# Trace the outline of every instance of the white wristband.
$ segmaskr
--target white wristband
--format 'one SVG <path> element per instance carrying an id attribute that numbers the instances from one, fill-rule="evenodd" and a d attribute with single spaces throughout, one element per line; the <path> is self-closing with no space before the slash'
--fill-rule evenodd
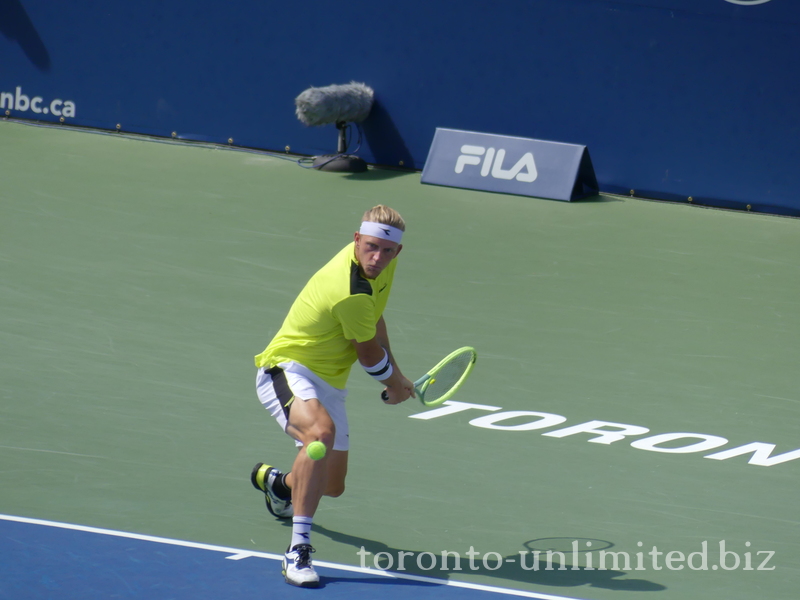
<path id="1" fill-rule="evenodd" d="M 383 381 L 389 378 L 393 373 L 393 367 L 387 351 L 384 348 L 384 357 L 379 363 L 373 366 L 369 367 L 364 366 L 365 372 L 378 381 Z"/>

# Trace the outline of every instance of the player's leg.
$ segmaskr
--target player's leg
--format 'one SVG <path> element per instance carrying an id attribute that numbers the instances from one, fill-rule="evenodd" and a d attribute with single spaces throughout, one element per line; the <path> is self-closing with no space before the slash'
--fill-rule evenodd
<path id="1" fill-rule="evenodd" d="M 327 468 L 327 484 L 324 496 L 335 497 L 341 496 L 344 492 L 348 465 L 348 451 L 334 450 L 329 453 L 330 456 Z"/>
<path id="2" fill-rule="evenodd" d="M 305 451 L 301 450 L 297 455 L 286 484 L 291 488 L 295 515 L 313 517 L 322 496 L 326 491 L 328 483 L 328 466 L 332 452 L 319 460 L 312 460 Z M 334 443 L 336 428 L 326 409 L 316 398 L 306 399 L 295 398 L 290 407 L 286 432 L 303 444 L 304 448 L 313 441 L 320 441 L 328 448 L 332 448 Z"/>
<path id="3" fill-rule="evenodd" d="M 311 563 L 310 554 L 314 551 L 310 544 L 312 520 L 322 495 L 339 496 L 344 490 L 344 482 L 347 472 L 348 426 L 345 405 L 346 391 L 333 388 L 296 363 L 288 363 L 263 371 L 259 376 L 257 387 L 260 400 L 287 433 L 305 447 L 313 441 L 320 441 L 329 449 L 324 458 L 314 462 L 301 447 L 290 473 L 283 474 L 275 468 L 259 463 L 254 471 L 254 485 L 266 493 L 269 502 L 270 497 L 277 496 L 286 500 L 293 516 L 292 540 L 285 555 L 283 565 L 287 583 L 310 587 L 318 585 L 319 579 Z M 277 515 L 285 518 L 292 515 L 290 510 Z"/>
<path id="4" fill-rule="evenodd" d="M 256 389 L 259 400 L 262 404 L 272 415 L 285 432 L 287 424 L 289 407 L 294 399 L 294 394 L 290 386 L 286 372 L 281 368 L 275 368 L 266 369 L 262 368 L 258 369 L 256 380 Z M 286 519 L 293 517 L 293 508 L 291 500 L 291 492 L 284 482 L 285 476 L 279 469 L 264 463 L 257 463 L 251 472 L 251 481 L 254 487 L 264 494 L 267 508 L 271 514 L 279 518 Z"/>
<path id="5" fill-rule="evenodd" d="M 319 460 L 313 460 L 304 449 L 300 449 L 294 461 L 293 466 L 285 481 L 290 488 L 294 509 L 292 538 L 283 561 L 285 580 L 290 584 L 305 587 L 318 586 L 319 578 L 312 565 L 310 555 L 314 551 L 311 545 L 311 530 L 313 518 L 320 500 L 328 486 L 328 468 L 333 452 L 329 453 Z M 289 407 L 288 421 L 286 432 L 307 447 L 312 441 L 320 441 L 327 447 L 333 447 L 336 428 L 326 409 L 316 398 L 304 399 L 296 397 Z"/>
<path id="6" fill-rule="evenodd" d="M 349 452 L 346 450 L 331 450 L 326 454 L 327 462 L 327 467 L 326 472 L 327 482 L 323 496 L 337 497 L 342 495 L 345 489 L 345 483 L 348 467 L 348 460 Z M 285 482 L 289 488 L 293 488 L 293 472 L 286 473 Z M 301 448 L 300 453 L 305 452 Z"/>

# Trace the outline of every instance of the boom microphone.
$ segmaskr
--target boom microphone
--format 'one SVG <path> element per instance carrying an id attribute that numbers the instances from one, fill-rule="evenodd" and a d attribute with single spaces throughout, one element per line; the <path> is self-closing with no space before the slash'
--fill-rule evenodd
<path id="1" fill-rule="evenodd" d="M 362 172 L 367 170 L 367 164 L 359 157 L 347 154 L 347 133 L 348 123 L 359 123 L 366 119 L 373 105 L 374 91 L 363 83 L 352 82 L 344 85 L 332 85 L 318 88 L 310 87 L 295 98 L 296 114 L 301 122 L 308 126 L 320 126 L 333 123 L 339 131 L 338 144 L 338 153 L 314 157 L 313 167 L 322 170 L 349 172 Z M 357 124 L 359 134 L 359 146 L 361 131 Z"/>
<path id="2" fill-rule="evenodd" d="M 295 99 L 296 113 L 299 120 L 307 126 L 319 126 L 332 123 L 353 122 L 357 123 L 365 120 L 372 108 L 374 93 L 371 88 L 362 83 L 353 82 L 343 85 L 333 85 L 318 88 L 312 87 L 304 91 Z"/>

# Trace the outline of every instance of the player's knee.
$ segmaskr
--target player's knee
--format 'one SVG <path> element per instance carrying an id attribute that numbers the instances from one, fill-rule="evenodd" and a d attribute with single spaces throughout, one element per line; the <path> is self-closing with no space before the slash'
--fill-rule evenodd
<path id="1" fill-rule="evenodd" d="M 319 441 L 323 443 L 329 451 L 333 447 L 335 436 L 335 427 L 331 421 L 321 421 L 313 424 L 312 426 L 301 429 L 295 429 L 295 431 L 289 433 L 296 433 L 296 436 L 305 446 L 314 441 Z"/>
<path id="2" fill-rule="evenodd" d="M 332 429 L 319 429 L 315 431 L 312 436 L 314 440 L 318 440 L 324 444 L 327 450 L 331 450 L 333 448 L 335 437 L 335 429 L 331 428 Z"/>
<path id="3" fill-rule="evenodd" d="M 341 496 L 345 490 L 345 486 L 344 482 L 336 482 L 338 483 L 328 485 L 325 495 L 331 497 L 335 498 Z"/>

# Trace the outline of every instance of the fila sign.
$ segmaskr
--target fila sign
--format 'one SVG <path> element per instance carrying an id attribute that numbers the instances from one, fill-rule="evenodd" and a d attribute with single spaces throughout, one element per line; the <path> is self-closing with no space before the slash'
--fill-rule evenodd
<path id="1" fill-rule="evenodd" d="M 584 146 L 524 138 L 437 128 L 422 175 L 423 183 L 568 201 L 597 194 L 598 186 L 587 148 Z"/>
<path id="2" fill-rule="evenodd" d="M 525 153 L 513 167 L 507 170 L 503 169 L 506 150 L 502 149 L 496 151 L 494 147 L 486 148 L 481 146 L 463 145 L 461 149 L 461 154 L 456 161 L 455 172 L 458 174 L 462 173 L 466 165 L 482 165 L 480 173 L 482 177 L 490 176 L 497 179 L 511 180 L 515 179 L 522 182 L 531 183 L 539 177 L 532 152 Z"/>

